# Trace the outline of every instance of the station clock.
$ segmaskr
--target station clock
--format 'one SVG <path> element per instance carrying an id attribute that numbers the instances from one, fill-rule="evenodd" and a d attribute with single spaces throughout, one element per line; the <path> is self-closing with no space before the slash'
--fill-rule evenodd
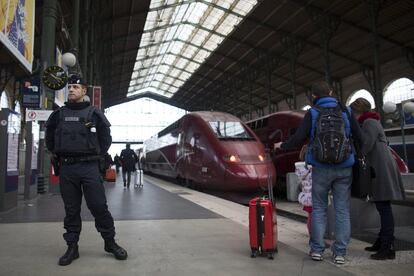
<path id="1" fill-rule="evenodd" d="M 63 68 L 53 65 L 55 66 L 50 66 L 44 70 L 42 77 L 42 80 L 45 85 L 49 88 L 53 90 L 59 90 L 63 88 L 66 84 L 68 80 L 66 73 Z"/>

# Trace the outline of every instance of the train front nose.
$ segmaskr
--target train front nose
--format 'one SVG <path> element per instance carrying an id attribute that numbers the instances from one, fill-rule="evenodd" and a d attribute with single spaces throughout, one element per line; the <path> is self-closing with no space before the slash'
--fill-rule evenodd
<path id="1" fill-rule="evenodd" d="M 247 164 L 240 164 L 231 166 L 227 168 L 226 173 L 225 180 L 228 185 L 232 185 L 234 189 L 242 192 L 246 192 L 262 190 L 266 190 L 268 186 L 269 174 L 270 174 L 273 185 L 276 181 L 276 177 L 275 170 L 272 163 L 268 162 L 261 162 L 263 163 Z"/>

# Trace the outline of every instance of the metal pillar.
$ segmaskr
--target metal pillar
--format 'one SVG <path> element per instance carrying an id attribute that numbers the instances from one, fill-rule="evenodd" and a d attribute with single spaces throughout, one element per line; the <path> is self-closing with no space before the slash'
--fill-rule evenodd
<path id="1" fill-rule="evenodd" d="M 377 0 L 368 0 L 369 8 L 369 14 L 371 21 L 372 34 L 374 54 L 374 62 L 373 75 L 374 91 L 373 89 L 374 94 L 375 102 L 378 112 L 380 113 L 382 122 L 384 123 L 384 113 L 382 109 L 383 103 L 383 89 L 381 80 L 380 59 L 380 42 L 377 29 L 378 25 L 378 19 L 380 7 L 380 2 Z"/>
<path id="2" fill-rule="evenodd" d="M 338 29 L 341 22 L 338 18 L 330 16 L 327 14 L 319 12 L 313 9 L 308 9 L 308 12 L 319 30 L 320 30 L 321 40 L 321 45 L 322 53 L 324 57 L 325 61 L 325 79 L 327 83 L 331 86 L 333 85 L 332 74 L 331 70 L 330 57 L 330 42 L 335 33 Z"/>
<path id="3" fill-rule="evenodd" d="M 42 36 L 41 39 L 42 46 L 41 47 L 41 57 L 43 70 L 49 66 L 55 64 L 56 47 L 55 38 L 55 33 L 57 14 L 57 0 L 44 0 L 43 11 Z M 50 165 L 49 156 L 46 152 L 44 137 L 45 130 L 44 123 L 40 122 L 40 138 L 39 143 L 38 182 L 48 185 L 49 181 L 49 173 Z M 52 109 L 54 101 L 54 91 L 51 90 L 41 85 L 42 97 L 41 109 Z M 49 192 L 53 192 L 50 189 Z M 30 169 L 30 162 L 29 167 Z"/>
<path id="4" fill-rule="evenodd" d="M 410 48 L 408 50 L 407 48 L 405 52 L 406 54 L 406 58 L 412 68 L 414 69 L 414 50 Z"/>
<path id="5" fill-rule="evenodd" d="M 291 94 L 293 102 L 290 106 L 292 108 L 293 106 L 293 109 L 297 109 L 296 86 L 296 65 L 297 59 L 299 55 L 302 51 L 304 47 L 304 43 L 301 41 L 296 39 L 291 35 L 282 38 L 282 44 L 287 52 L 288 55 L 290 60 L 291 85 Z M 287 103 L 289 104 L 288 100 L 286 99 Z"/>
<path id="6" fill-rule="evenodd" d="M 94 72 L 94 51 L 95 39 L 94 41 L 95 36 L 95 32 L 94 25 L 95 27 L 94 17 L 90 17 L 89 40 L 89 49 L 88 64 L 89 62 L 88 71 L 88 83 L 91 85 L 95 84 L 94 83 L 94 78 L 93 80 Z M 93 10 L 92 8 L 92 12 L 93 14 Z"/>
<path id="7" fill-rule="evenodd" d="M 333 81 L 332 83 L 332 87 L 334 92 L 336 95 L 338 99 L 341 103 L 344 103 L 342 87 L 342 83 L 338 81 Z"/>
<path id="8" fill-rule="evenodd" d="M 81 66 L 82 74 L 83 78 L 87 80 L 88 57 L 88 53 L 89 25 L 89 0 L 84 0 L 84 13 L 83 17 L 82 36 L 82 51 Z"/>
<path id="9" fill-rule="evenodd" d="M 73 18 L 71 32 L 72 47 L 71 52 L 77 57 L 77 61 L 78 61 L 79 47 L 79 27 L 80 7 L 80 0 L 73 0 Z"/>
<path id="10" fill-rule="evenodd" d="M 253 74 L 256 72 L 252 72 L 250 75 L 249 73 L 247 78 L 246 78 L 248 83 L 249 97 L 249 120 L 252 120 L 253 114 L 253 79 L 256 77 Z"/>

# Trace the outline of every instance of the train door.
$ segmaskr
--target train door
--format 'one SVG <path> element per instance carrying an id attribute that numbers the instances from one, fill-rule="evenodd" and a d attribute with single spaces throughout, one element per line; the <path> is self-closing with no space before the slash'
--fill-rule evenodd
<path id="1" fill-rule="evenodd" d="M 195 132 L 192 139 L 193 149 L 193 160 L 192 160 L 194 171 L 196 172 L 197 178 L 199 180 L 202 176 L 203 156 L 204 155 L 203 148 L 200 142 L 201 134 L 197 132 Z"/>

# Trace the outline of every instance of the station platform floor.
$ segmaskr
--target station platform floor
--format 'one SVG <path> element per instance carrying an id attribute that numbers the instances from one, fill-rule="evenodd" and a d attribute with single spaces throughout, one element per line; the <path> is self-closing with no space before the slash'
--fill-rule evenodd
<path id="1" fill-rule="evenodd" d="M 117 183 L 105 183 L 109 208 L 115 220 L 117 242 L 127 250 L 129 255 L 127 261 L 119 261 L 103 250 L 103 241 L 94 226 L 93 218 L 84 203 L 82 210 L 83 228 L 79 244 L 80 257 L 69 266 L 63 267 L 57 265 L 58 258 L 66 251 L 66 245 L 62 238 L 64 210 L 60 195 L 39 195 L 36 199 L 29 201 L 20 200 L 18 206 L 12 210 L 0 213 L 0 275 L 181 275 L 352 275 L 411 275 L 414 270 L 414 251 L 398 251 L 396 260 L 382 261 L 369 260 L 369 253 L 363 250 L 367 243 L 352 239 L 346 264 L 341 266 L 333 264 L 330 255 L 330 250 L 326 249 L 324 262 L 313 262 L 308 255 L 308 236 L 305 224 L 279 215 L 278 220 L 279 252 L 273 261 L 263 257 L 254 259 L 250 258 L 248 230 L 248 207 L 241 205 L 149 176 L 144 176 L 144 188 L 130 188 L 125 190 L 119 176 Z M 288 204 L 280 203 L 278 208 L 283 208 Z"/>

